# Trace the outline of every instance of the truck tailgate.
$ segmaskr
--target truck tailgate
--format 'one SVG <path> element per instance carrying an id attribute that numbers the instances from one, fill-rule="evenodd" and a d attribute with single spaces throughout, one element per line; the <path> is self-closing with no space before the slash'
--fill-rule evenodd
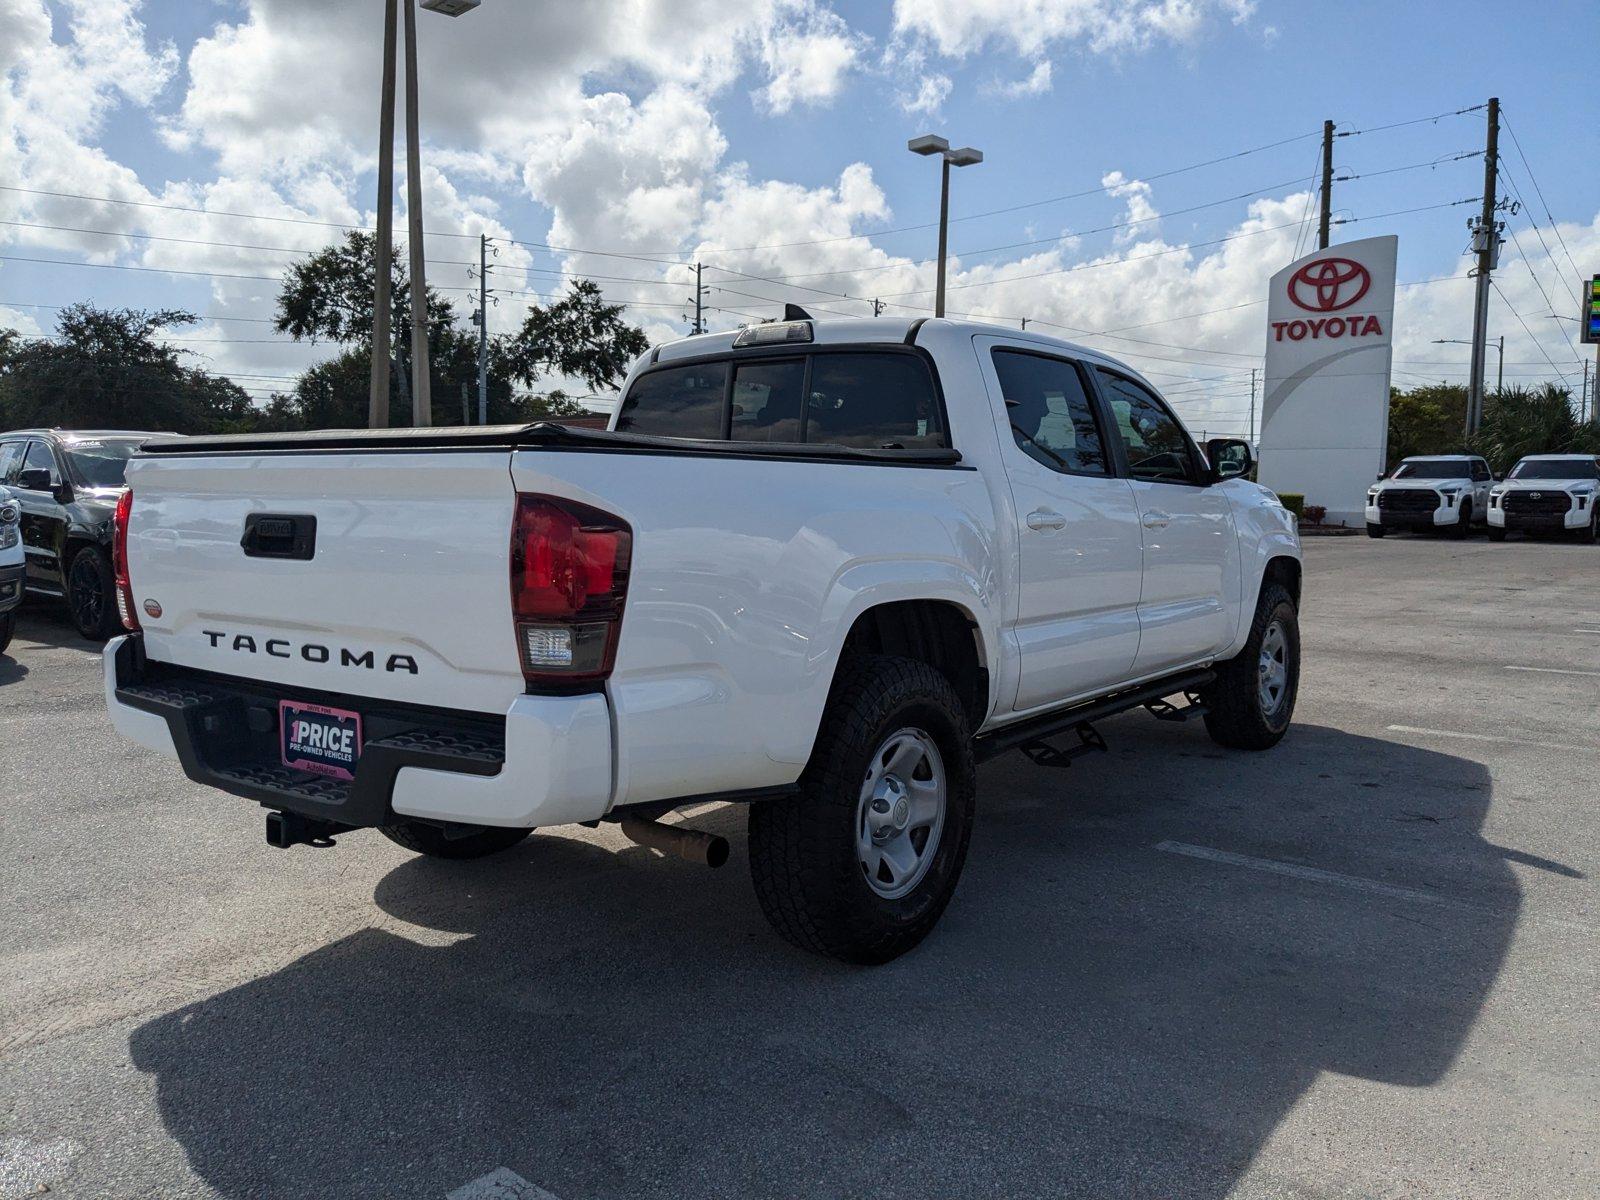
<path id="1" fill-rule="evenodd" d="M 128 538 L 129 579 L 150 659 L 286 686 L 501 715 L 523 690 L 510 606 L 508 553 L 515 494 L 505 448 L 140 457 L 130 465 L 129 483 L 134 495 Z M 286 528 L 313 544 L 298 551 L 280 536 Z M 247 522 L 265 530 L 247 552 Z"/>

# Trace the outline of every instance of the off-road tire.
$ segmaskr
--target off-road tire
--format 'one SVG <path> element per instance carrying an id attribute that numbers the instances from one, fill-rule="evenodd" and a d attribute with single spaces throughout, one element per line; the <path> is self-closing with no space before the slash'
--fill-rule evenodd
<path id="1" fill-rule="evenodd" d="M 103 551 L 94 546 L 86 546 L 76 551 L 68 562 L 63 588 L 69 617 L 80 634 L 91 641 L 104 641 L 121 629 L 112 568 Z M 99 603 L 93 602 L 96 595 Z"/>
<path id="2" fill-rule="evenodd" d="M 16 611 L 12 610 L 4 614 L 0 614 L 0 654 L 4 654 L 8 647 L 14 634 L 16 622 Z"/>
<path id="3" fill-rule="evenodd" d="M 481 858 L 509 849 L 523 841 L 533 830 L 525 828 L 481 827 L 474 832 L 458 836 L 448 836 L 443 828 L 418 822 L 408 822 L 380 827 L 380 832 L 391 841 L 408 850 L 431 857 L 449 860 L 465 860 Z"/>
<path id="4" fill-rule="evenodd" d="M 780 936 L 803 949 L 858 964 L 886 963 L 915 947 L 936 924 L 954 892 L 964 864 L 975 816 L 976 772 L 969 725 L 961 704 L 947 678 L 922 661 L 895 657 L 865 656 L 841 665 L 796 797 L 752 804 L 749 816 L 749 852 L 752 878 L 761 909 Z M 908 726 L 926 732 L 936 745 L 947 777 L 944 823 L 927 872 L 907 895 L 889 900 L 867 883 L 856 846 L 861 790 L 873 756 L 887 737 Z"/>
<path id="5" fill-rule="evenodd" d="M 1298 684 L 1300 642 L 1296 607 L 1290 594 L 1281 584 L 1266 582 L 1262 587 L 1246 644 L 1238 655 L 1216 667 L 1216 680 L 1199 693 L 1207 708 L 1204 720 L 1209 735 L 1217 744 L 1234 749 L 1265 750 L 1279 743 L 1291 724 Z M 1276 709 L 1269 713 L 1263 708 L 1258 681 L 1262 643 L 1274 621 L 1281 623 L 1287 644 L 1285 656 L 1288 672 L 1286 692 Z"/>
<path id="6" fill-rule="evenodd" d="M 1488 537 L 1491 542 L 1504 542 L 1507 537 L 1507 530 L 1503 527 L 1498 527 L 1490 526 L 1488 530 Z"/>
<path id="7" fill-rule="evenodd" d="M 1384 526 L 1376 523 L 1369 522 L 1365 525 L 1368 538 L 1380 539 L 1385 536 L 1386 530 Z"/>
<path id="8" fill-rule="evenodd" d="M 1459 512 L 1457 525 L 1451 531 L 1451 535 L 1460 539 L 1464 539 L 1470 537 L 1473 512 L 1471 501 L 1463 501 Z"/>

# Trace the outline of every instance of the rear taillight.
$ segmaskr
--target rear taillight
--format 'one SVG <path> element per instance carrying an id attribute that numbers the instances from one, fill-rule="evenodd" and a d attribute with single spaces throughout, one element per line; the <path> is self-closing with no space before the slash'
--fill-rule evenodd
<path id="1" fill-rule="evenodd" d="M 129 579 L 127 553 L 127 538 L 133 496 L 130 488 L 122 492 L 115 507 L 113 519 L 113 572 L 119 614 L 123 625 L 129 631 L 138 632 L 140 628 Z"/>
<path id="2" fill-rule="evenodd" d="M 619 518 L 569 500 L 539 495 L 518 495 L 512 534 L 511 555 L 511 599 L 522 671 L 529 685 L 601 681 L 612 671 L 623 612 L 631 555 L 631 529 Z"/>

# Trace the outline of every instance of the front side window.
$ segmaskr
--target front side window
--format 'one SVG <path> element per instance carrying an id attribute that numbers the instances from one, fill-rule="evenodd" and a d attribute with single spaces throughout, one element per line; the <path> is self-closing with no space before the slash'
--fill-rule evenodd
<path id="1" fill-rule="evenodd" d="M 1492 477 L 1487 464 L 1481 460 L 1474 460 L 1472 463 L 1472 479 L 1477 482 L 1489 481 Z"/>
<path id="2" fill-rule="evenodd" d="M 0 484 L 13 482 L 21 465 L 26 443 L 19 441 L 0 443 Z"/>
<path id="3" fill-rule="evenodd" d="M 29 443 L 23 465 L 23 470 L 44 470 L 48 472 L 52 483 L 58 482 L 59 477 L 55 458 L 49 446 L 44 442 L 34 441 Z"/>
<path id="4" fill-rule="evenodd" d="M 998 349 L 992 355 L 1014 441 L 1023 452 L 1054 471 L 1106 475 L 1110 473 L 1103 440 L 1080 371 L 1073 363 L 1029 353 Z"/>
<path id="5" fill-rule="evenodd" d="M 655 369 L 636 378 L 623 401 L 615 429 L 643 435 L 696 439 L 722 439 L 729 365 L 726 361 Z"/>
<path id="6" fill-rule="evenodd" d="M 1146 389 L 1131 380 L 1100 368 L 1096 368 L 1127 455 L 1129 473 L 1133 478 L 1176 483 L 1193 483 L 1197 481 L 1194 451 L 1185 431 L 1174 415 Z"/>
<path id="7" fill-rule="evenodd" d="M 907 353 L 820 353 L 813 356 L 805 441 L 861 448 L 941 448 L 947 445 L 937 398 L 927 366 L 919 356 Z"/>
<path id="8" fill-rule="evenodd" d="M 738 441 L 779 442 L 792 443 L 800 441 L 804 389 L 805 363 L 803 359 L 779 361 L 747 361 L 736 364 L 733 385 L 730 430 L 730 439 Z"/>
<path id="9" fill-rule="evenodd" d="M 137 443 L 125 441 L 81 442 L 72 444 L 64 451 L 67 461 L 76 482 L 89 488 L 119 488 L 124 485 L 128 461 L 137 448 Z"/>

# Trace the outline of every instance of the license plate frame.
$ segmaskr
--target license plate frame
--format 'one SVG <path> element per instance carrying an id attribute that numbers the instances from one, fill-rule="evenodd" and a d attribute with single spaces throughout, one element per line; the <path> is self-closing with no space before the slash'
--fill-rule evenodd
<path id="1" fill-rule="evenodd" d="M 278 745 L 283 766 L 347 781 L 352 781 L 363 747 L 362 717 L 359 712 L 307 702 L 286 699 L 279 702 Z"/>

